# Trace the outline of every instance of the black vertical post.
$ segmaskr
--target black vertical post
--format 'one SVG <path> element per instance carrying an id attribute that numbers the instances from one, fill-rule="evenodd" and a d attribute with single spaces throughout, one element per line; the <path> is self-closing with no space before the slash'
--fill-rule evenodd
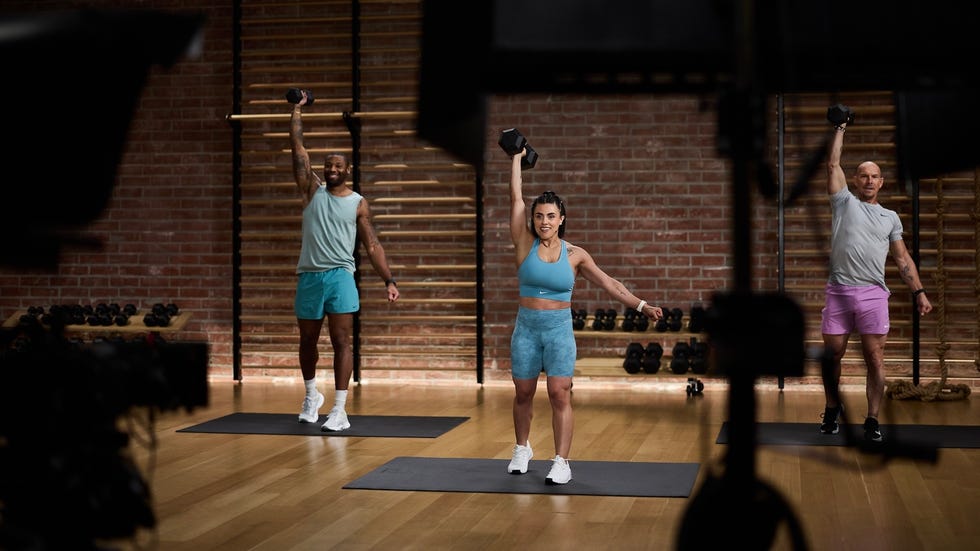
<path id="1" fill-rule="evenodd" d="M 484 227 L 483 223 L 484 213 L 483 176 L 478 172 L 475 179 L 475 196 L 478 212 L 476 219 L 476 312 L 476 375 L 478 384 L 484 384 L 484 300 L 483 285 L 485 272 L 483 251 L 484 241 Z"/>
<path id="2" fill-rule="evenodd" d="M 242 381 L 242 342 L 241 329 L 242 299 L 241 212 L 241 151 L 242 147 L 241 132 L 241 122 L 232 120 L 233 138 L 233 160 L 232 243 L 233 290 L 232 307 L 232 346 L 233 380 Z M 233 112 L 238 113 L 241 107 L 241 0 L 234 0 L 233 5 L 233 66 Z"/>
<path id="3" fill-rule="evenodd" d="M 736 78 L 729 98 L 723 101 L 720 116 L 724 123 L 720 129 L 733 162 L 733 292 L 738 297 L 751 297 L 751 180 L 760 178 L 762 145 L 765 128 L 761 103 L 764 97 L 758 89 L 755 68 L 755 57 L 754 3 L 750 0 L 744 0 L 735 11 L 734 29 Z M 727 453 L 725 478 L 729 488 L 739 500 L 750 498 L 755 484 L 755 405 L 754 386 L 756 372 L 749 358 L 751 351 L 748 343 L 740 343 L 735 348 L 735 358 L 730 364 L 733 368 L 728 372 L 730 389 L 729 408 L 729 448 Z"/>
<path id="4" fill-rule="evenodd" d="M 360 112 L 360 54 L 359 39 L 360 35 L 359 0 L 351 0 L 351 86 L 352 112 L 344 112 L 344 121 L 351 135 L 352 186 L 354 191 L 360 193 L 360 170 L 361 134 L 359 121 L 354 114 Z M 354 313 L 354 319 L 352 340 L 353 356 L 353 379 L 356 383 L 360 381 L 361 356 L 360 352 L 361 336 L 360 309 Z M 359 267 L 355 272 L 355 280 L 356 286 L 360 291 L 361 277 L 359 247 L 355 245 L 355 265 Z"/>
<path id="5" fill-rule="evenodd" d="M 914 178 L 911 183 L 910 192 L 912 196 L 912 255 L 913 261 L 918 272 L 920 265 L 920 213 L 919 182 L 918 178 Z M 917 311 L 916 297 L 912 297 L 912 358 L 913 385 L 918 386 L 920 377 L 920 316 Z M 943 228 L 937 228 L 937 232 L 941 232 Z"/>
<path id="6" fill-rule="evenodd" d="M 729 364 L 732 368 L 728 373 L 730 389 L 729 408 L 729 446 L 726 464 L 726 475 L 735 496 L 750 496 L 755 478 L 754 464 L 755 432 L 755 406 L 754 385 L 756 374 L 749 356 L 752 352 L 748 342 L 736 347 L 736 359 Z M 734 276 L 734 295 L 748 298 L 751 294 L 751 227 L 750 175 L 755 167 L 753 162 L 747 159 L 740 153 L 733 156 L 733 170 Z M 743 134 L 740 139 L 752 139 Z"/>
<path id="7" fill-rule="evenodd" d="M 777 98 L 777 150 L 778 174 L 777 178 L 778 186 L 777 196 L 778 214 L 778 254 L 777 265 L 778 291 L 782 294 L 785 290 L 785 199 L 784 195 L 785 175 L 785 113 L 784 98 L 781 93 Z M 780 390 L 784 389 L 784 377 L 781 372 L 778 376 L 778 386 Z"/>

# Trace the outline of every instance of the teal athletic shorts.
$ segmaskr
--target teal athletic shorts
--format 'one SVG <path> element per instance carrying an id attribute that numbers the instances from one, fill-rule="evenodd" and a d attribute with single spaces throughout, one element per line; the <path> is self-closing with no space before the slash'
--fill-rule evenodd
<path id="1" fill-rule="evenodd" d="M 547 310 L 538 310 L 520 307 L 511 339 L 511 366 L 512 376 L 517 379 L 535 379 L 544 370 L 548 376 L 569 377 L 573 376 L 577 353 L 576 343 L 573 332 L 572 321 L 569 309 Z"/>
<path id="2" fill-rule="evenodd" d="M 305 272 L 298 274 L 298 279 L 294 305 L 295 312 L 297 319 L 323 319 L 326 314 L 337 314 L 352 313 L 359 310 L 359 293 L 352 273 L 342 268 L 336 268 L 323 272 Z"/>

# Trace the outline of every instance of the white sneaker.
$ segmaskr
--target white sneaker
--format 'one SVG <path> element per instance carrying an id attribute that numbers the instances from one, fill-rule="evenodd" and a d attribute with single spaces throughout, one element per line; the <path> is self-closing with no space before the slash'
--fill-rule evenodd
<path id="1" fill-rule="evenodd" d="M 350 428 L 350 423 L 345 410 L 336 407 L 331 410 L 325 423 L 321 427 L 321 431 L 341 431 Z"/>
<path id="2" fill-rule="evenodd" d="M 513 451 L 512 459 L 509 464 L 508 471 L 511 474 L 524 474 L 527 472 L 529 462 L 533 455 L 532 449 L 529 445 L 525 446 L 515 444 Z"/>
<path id="3" fill-rule="evenodd" d="M 570 467 L 568 462 L 560 456 L 556 455 L 551 468 L 545 480 L 546 484 L 564 484 L 568 482 L 572 479 Z"/>
<path id="4" fill-rule="evenodd" d="M 321 393 L 317 392 L 316 397 L 305 396 L 300 413 L 298 419 L 300 423 L 316 423 L 318 420 L 318 409 L 324 404 L 324 397 Z"/>

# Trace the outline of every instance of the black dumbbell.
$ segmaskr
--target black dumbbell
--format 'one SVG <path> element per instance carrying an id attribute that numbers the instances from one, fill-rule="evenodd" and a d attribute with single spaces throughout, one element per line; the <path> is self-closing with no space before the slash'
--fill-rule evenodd
<path id="1" fill-rule="evenodd" d="M 629 332 L 634 330 L 637 313 L 634 309 L 627 308 L 624 312 L 624 318 L 621 326 L 621 330 Z"/>
<path id="2" fill-rule="evenodd" d="M 110 309 L 114 312 L 113 322 L 118 326 L 124 326 L 129 325 L 129 318 L 137 314 L 137 309 L 135 305 L 128 303 L 124 306 L 120 308 L 118 304 L 113 303 L 109 305 Z"/>
<path id="3" fill-rule="evenodd" d="M 670 331 L 680 331 L 682 326 L 683 312 L 680 308 L 674 308 L 670 310 L 670 315 L 667 323 Z"/>
<path id="4" fill-rule="evenodd" d="M 592 330 L 602 330 L 604 326 L 604 322 L 606 313 L 604 309 L 597 309 L 595 312 L 595 316 L 592 325 Z"/>
<path id="5" fill-rule="evenodd" d="M 39 326 L 41 322 L 40 318 L 34 315 L 28 314 L 22 314 L 19 318 L 18 322 L 20 327 L 34 327 Z"/>
<path id="6" fill-rule="evenodd" d="M 303 92 L 306 92 L 307 100 L 306 105 L 312 105 L 314 102 L 313 92 L 307 89 L 293 88 L 289 88 L 284 96 L 289 103 L 298 104 L 303 98 Z"/>
<path id="7" fill-rule="evenodd" d="M 54 325 L 59 326 L 63 326 L 68 324 L 70 314 L 60 305 L 51 305 L 47 312 L 41 315 L 41 323 L 50 326 Z"/>
<path id="8" fill-rule="evenodd" d="M 573 308 L 570 308 L 573 328 L 573 330 L 580 330 L 584 329 L 585 325 L 585 310 L 577 310 Z"/>
<path id="9" fill-rule="evenodd" d="M 690 346 L 685 342 L 677 342 L 672 350 L 672 357 L 670 367 L 671 371 L 675 374 L 683 374 L 689 371 L 690 367 Z"/>
<path id="10" fill-rule="evenodd" d="M 529 145 L 526 138 L 515 128 L 511 128 L 502 131 L 497 144 L 509 155 L 520 155 L 522 150 L 526 150 L 526 154 L 521 160 L 521 165 L 524 170 L 534 168 L 538 159 L 538 155 L 534 149 Z"/>
<path id="11" fill-rule="evenodd" d="M 177 309 L 175 305 L 165 305 L 162 303 L 156 303 L 151 306 L 151 311 L 144 316 L 143 320 L 145 325 L 149 327 L 159 326 L 160 327 L 164 327 L 169 326 L 172 315 L 176 314 Z"/>
<path id="12" fill-rule="evenodd" d="M 704 307 L 700 305 L 695 305 L 691 308 L 688 326 L 688 330 L 693 333 L 699 333 L 704 331 L 705 314 L 706 312 Z"/>
<path id="13" fill-rule="evenodd" d="M 87 324 L 91 326 L 108 326 L 113 324 L 113 316 L 106 310 L 92 314 L 87 317 Z"/>
<path id="14" fill-rule="evenodd" d="M 165 312 L 157 314 L 157 313 L 150 312 L 144 316 L 143 321 L 147 327 L 165 327 L 169 325 L 170 321 L 170 316 Z"/>
<path id="15" fill-rule="evenodd" d="M 662 317 L 656 322 L 655 327 L 656 332 L 665 332 L 669 329 L 670 313 L 670 309 L 666 307 L 662 307 Z"/>
<path id="16" fill-rule="evenodd" d="M 622 330 L 627 332 L 632 331 L 642 332 L 647 330 L 649 326 L 649 319 L 643 314 L 631 308 L 627 308 L 624 312 L 624 319 L 621 325 Z"/>
<path id="17" fill-rule="evenodd" d="M 641 332 L 645 332 L 649 327 L 649 319 L 643 314 L 637 312 L 634 321 L 633 327 L 634 331 Z"/>
<path id="18" fill-rule="evenodd" d="M 827 114 L 827 118 L 835 127 L 839 127 L 845 123 L 849 124 L 853 123 L 855 115 L 854 111 L 850 108 L 840 103 L 838 103 L 828 108 Z"/>
<path id="19" fill-rule="evenodd" d="M 636 318 L 636 311 L 631 311 L 628 307 L 627 309 L 623 311 L 623 323 L 619 326 L 624 331 L 633 331 L 633 319 Z"/>
<path id="20" fill-rule="evenodd" d="M 27 308 L 26 313 L 21 315 L 19 318 L 19 324 L 24 325 L 35 326 L 40 324 L 45 314 L 43 307 L 31 306 Z"/>
<path id="21" fill-rule="evenodd" d="M 694 378 L 688 378 L 686 392 L 688 396 L 701 395 L 703 391 L 704 386 L 701 380 Z"/>
<path id="22" fill-rule="evenodd" d="M 603 329 L 609 331 L 613 331 L 616 327 L 616 322 L 617 314 L 616 310 L 612 309 L 607 309 L 605 312 L 605 317 L 603 321 Z"/>
<path id="23" fill-rule="evenodd" d="M 67 325 L 85 325 L 86 323 L 87 317 L 91 316 L 94 312 L 93 306 L 89 305 L 84 306 L 77 304 L 72 305 L 64 305 L 68 313 L 68 318 Z"/>
<path id="24" fill-rule="evenodd" d="M 650 342 L 644 350 L 644 353 L 642 361 L 642 367 L 645 373 L 650 374 L 654 374 L 658 372 L 661 366 L 661 360 L 663 353 L 663 348 L 658 342 Z"/>
<path id="25" fill-rule="evenodd" d="M 691 350 L 690 361 L 691 371 L 696 374 L 703 374 L 707 373 L 709 365 L 708 359 L 709 347 L 707 343 L 698 341 L 695 337 L 691 337 L 690 342 L 690 352 Z"/>
<path id="26" fill-rule="evenodd" d="M 644 347 L 639 343 L 633 342 L 628 344 L 626 351 L 626 355 L 623 366 L 627 373 L 634 374 L 639 372 L 643 364 Z"/>

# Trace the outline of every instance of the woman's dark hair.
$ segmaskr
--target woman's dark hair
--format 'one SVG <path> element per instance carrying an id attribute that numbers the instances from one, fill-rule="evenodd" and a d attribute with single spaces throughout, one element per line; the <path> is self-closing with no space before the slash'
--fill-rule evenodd
<path id="1" fill-rule="evenodd" d="M 532 202 L 531 209 L 532 216 L 537 205 L 550 203 L 558 206 L 560 216 L 564 219 L 558 229 L 558 237 L 561 238 L 565 235 L 565 222 L 566 212 L 563 200 L 556 194 L 550 190 L 544 192 Z M 535 237 L 539 237 L 534 228 L 533 222 L 531 225 L 531 230 Z"/>

